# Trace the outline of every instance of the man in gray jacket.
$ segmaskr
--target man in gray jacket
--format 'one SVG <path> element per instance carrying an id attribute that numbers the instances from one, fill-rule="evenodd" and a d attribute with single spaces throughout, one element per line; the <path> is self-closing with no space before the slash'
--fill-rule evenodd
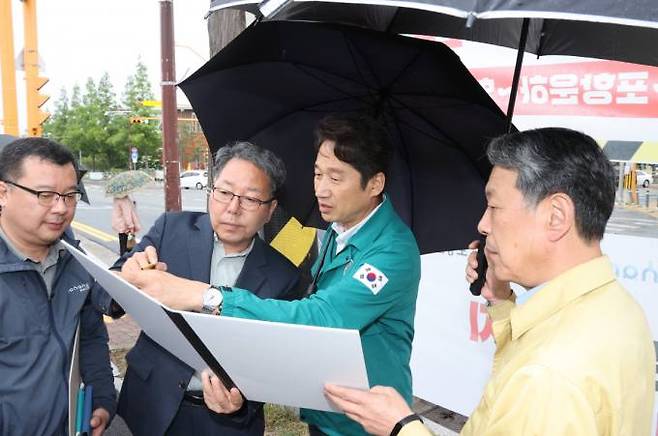
<path id="1" fill-rule="evenodd" d="M 81 194 L 78 190 L 74 157 L 65 147 L 44 138 L 23 138 L 7 145 L 0 154 L 0 319 L 0 435 L 59 435 L 68 433 L 68 406 L 69 374 L 72 360 L 78 358 L 81 377 L 84 383 L 92 385 L 94 393 L 90 423 L 94 436 L 102 434 L 115 410 L 115 394 L 109 356 L 107 332 L 100 312 L 91 304 L 91 294 L 98 289 L 93 279 L 61 244 L 60 239 L 76 244 L 67 232 Z M 79 355 L 74 354 L 74 341 L 79 326 Z"/>

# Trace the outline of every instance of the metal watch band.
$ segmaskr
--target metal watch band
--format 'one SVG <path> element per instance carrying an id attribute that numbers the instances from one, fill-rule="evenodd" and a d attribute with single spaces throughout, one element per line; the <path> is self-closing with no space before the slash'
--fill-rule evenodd
<path id="1" fill-rule="evenodd" d="M 222 302 L 223 304 L 223 298 L 222 300 L 218 306 L 206 306 L 205 303 L 202 306 L 201 312 L 207 314 L 219 315 L 221 312 Z M 211 289 L 215 289 L 221 293 L 223 292 L 223 287 L 219 287 L 214 285 L 210 285 L 212 286 L 209 286 L 206 292 Z"/>

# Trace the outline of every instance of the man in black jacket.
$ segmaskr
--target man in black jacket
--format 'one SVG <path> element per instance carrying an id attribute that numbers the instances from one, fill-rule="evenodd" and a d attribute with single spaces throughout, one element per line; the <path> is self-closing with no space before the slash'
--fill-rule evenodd
<path id="1" fill-rule="evenodd" d="M 299 277 L 297 269 L 283 256 L 261 240 L 257 233 L 270 218 L 277 204 L 276 192 L 285 179 L 285 166 L 275 154 L 245 142 L 220 148 L 215 159 L 215 177 L 208 205 L 209 213 L 166 213 L 161 216 L 136 248 L 117 262 L 112 268 L 119 268 L 126 262 L 148 263 L 157 252 L 158 268 L 165 268 L 177 276 L 212 284 L 204 294 L 204 310 L 212 314 L 218 286 L 239 286 L 251 290 L 261 298 L 292 299 Z M 244 401 L 237 389 L 221 414 L 210 411 L 203 402 L 201 376 L 142 333 L 135 346 L 127 355 L 128 367 L 119 400 L 119 412 L 135 435 L 183 435 L 198 434 L 235 435 L 262 435 L 264 431 L 263 404 Z"/>

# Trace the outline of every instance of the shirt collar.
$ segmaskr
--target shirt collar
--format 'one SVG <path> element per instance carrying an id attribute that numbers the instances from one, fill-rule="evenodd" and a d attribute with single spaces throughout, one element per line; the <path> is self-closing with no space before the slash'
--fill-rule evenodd
<path id="1" fill-rule="evenodd" d="M 510 313 L 510 320 L 512 331 L 512 340 L 516 340 L 526 332 L 580 297 L 615 280 L 612 264 L 607 256 L 600 256 L 572 268 L 537 288 L 532 290 L 542 291 L 535 293 L 525 300 L 525 304 L 515 306 Z"/>
<path id="2" fill-rule="evenodd" d="M 255 235 L 248 247 L 244 250 L 238 253 L 234 253 L 226 254 L 223 242 L 219 238 L 216 233 L 213 233 L 214 238 L 215 246 L 222 258 L 242 257 L 246 257 L 252 251 L 255 241 Z"/>
<path id="3" fill-rule="evenodd" d="M 379 210 L 386 199 L 385 194 L 383 200 L 379 205 L 378 205 L 362 220 L 354 226 L 347 230 L 340 224 L 336 222 L 332 223 L 331 227 L 335 231 L 337 235 L 335 239 L 336 247 L 336 254 L 340 253 L 347 245 L 351 237 L 355 235 L 375 213 Z"/>
<path id="4" fill-rule="evenodd" d="M 524 292 L 517 296 L 516 301 L 516 305 L 520 305 L 526 302 L 535 294 L 545 286 L 545 283 L 537 286 Z"/>

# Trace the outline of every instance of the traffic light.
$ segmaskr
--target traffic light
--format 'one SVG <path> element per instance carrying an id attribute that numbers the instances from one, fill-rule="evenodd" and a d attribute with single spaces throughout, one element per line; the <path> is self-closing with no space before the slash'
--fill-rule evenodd
<path id="1" fill-rule="evenodd" d="M 41 110 L 41 107 L 48 101 L 50 97 L 39 92 L 49 80 L 47 77 L 35 76 L 34 77 L 26 76 L 27 86 L 28 132 L 29 136 L 41 136 L 43 123 L 47 121 L 50 116 L 50 114 Z"/>
<path id="2" fill-rule="evenodd" d="M 130 124 L 147 124 L 147 122 L 148 120 L 142 117 L 135 116 L 129 118 Z"/>

